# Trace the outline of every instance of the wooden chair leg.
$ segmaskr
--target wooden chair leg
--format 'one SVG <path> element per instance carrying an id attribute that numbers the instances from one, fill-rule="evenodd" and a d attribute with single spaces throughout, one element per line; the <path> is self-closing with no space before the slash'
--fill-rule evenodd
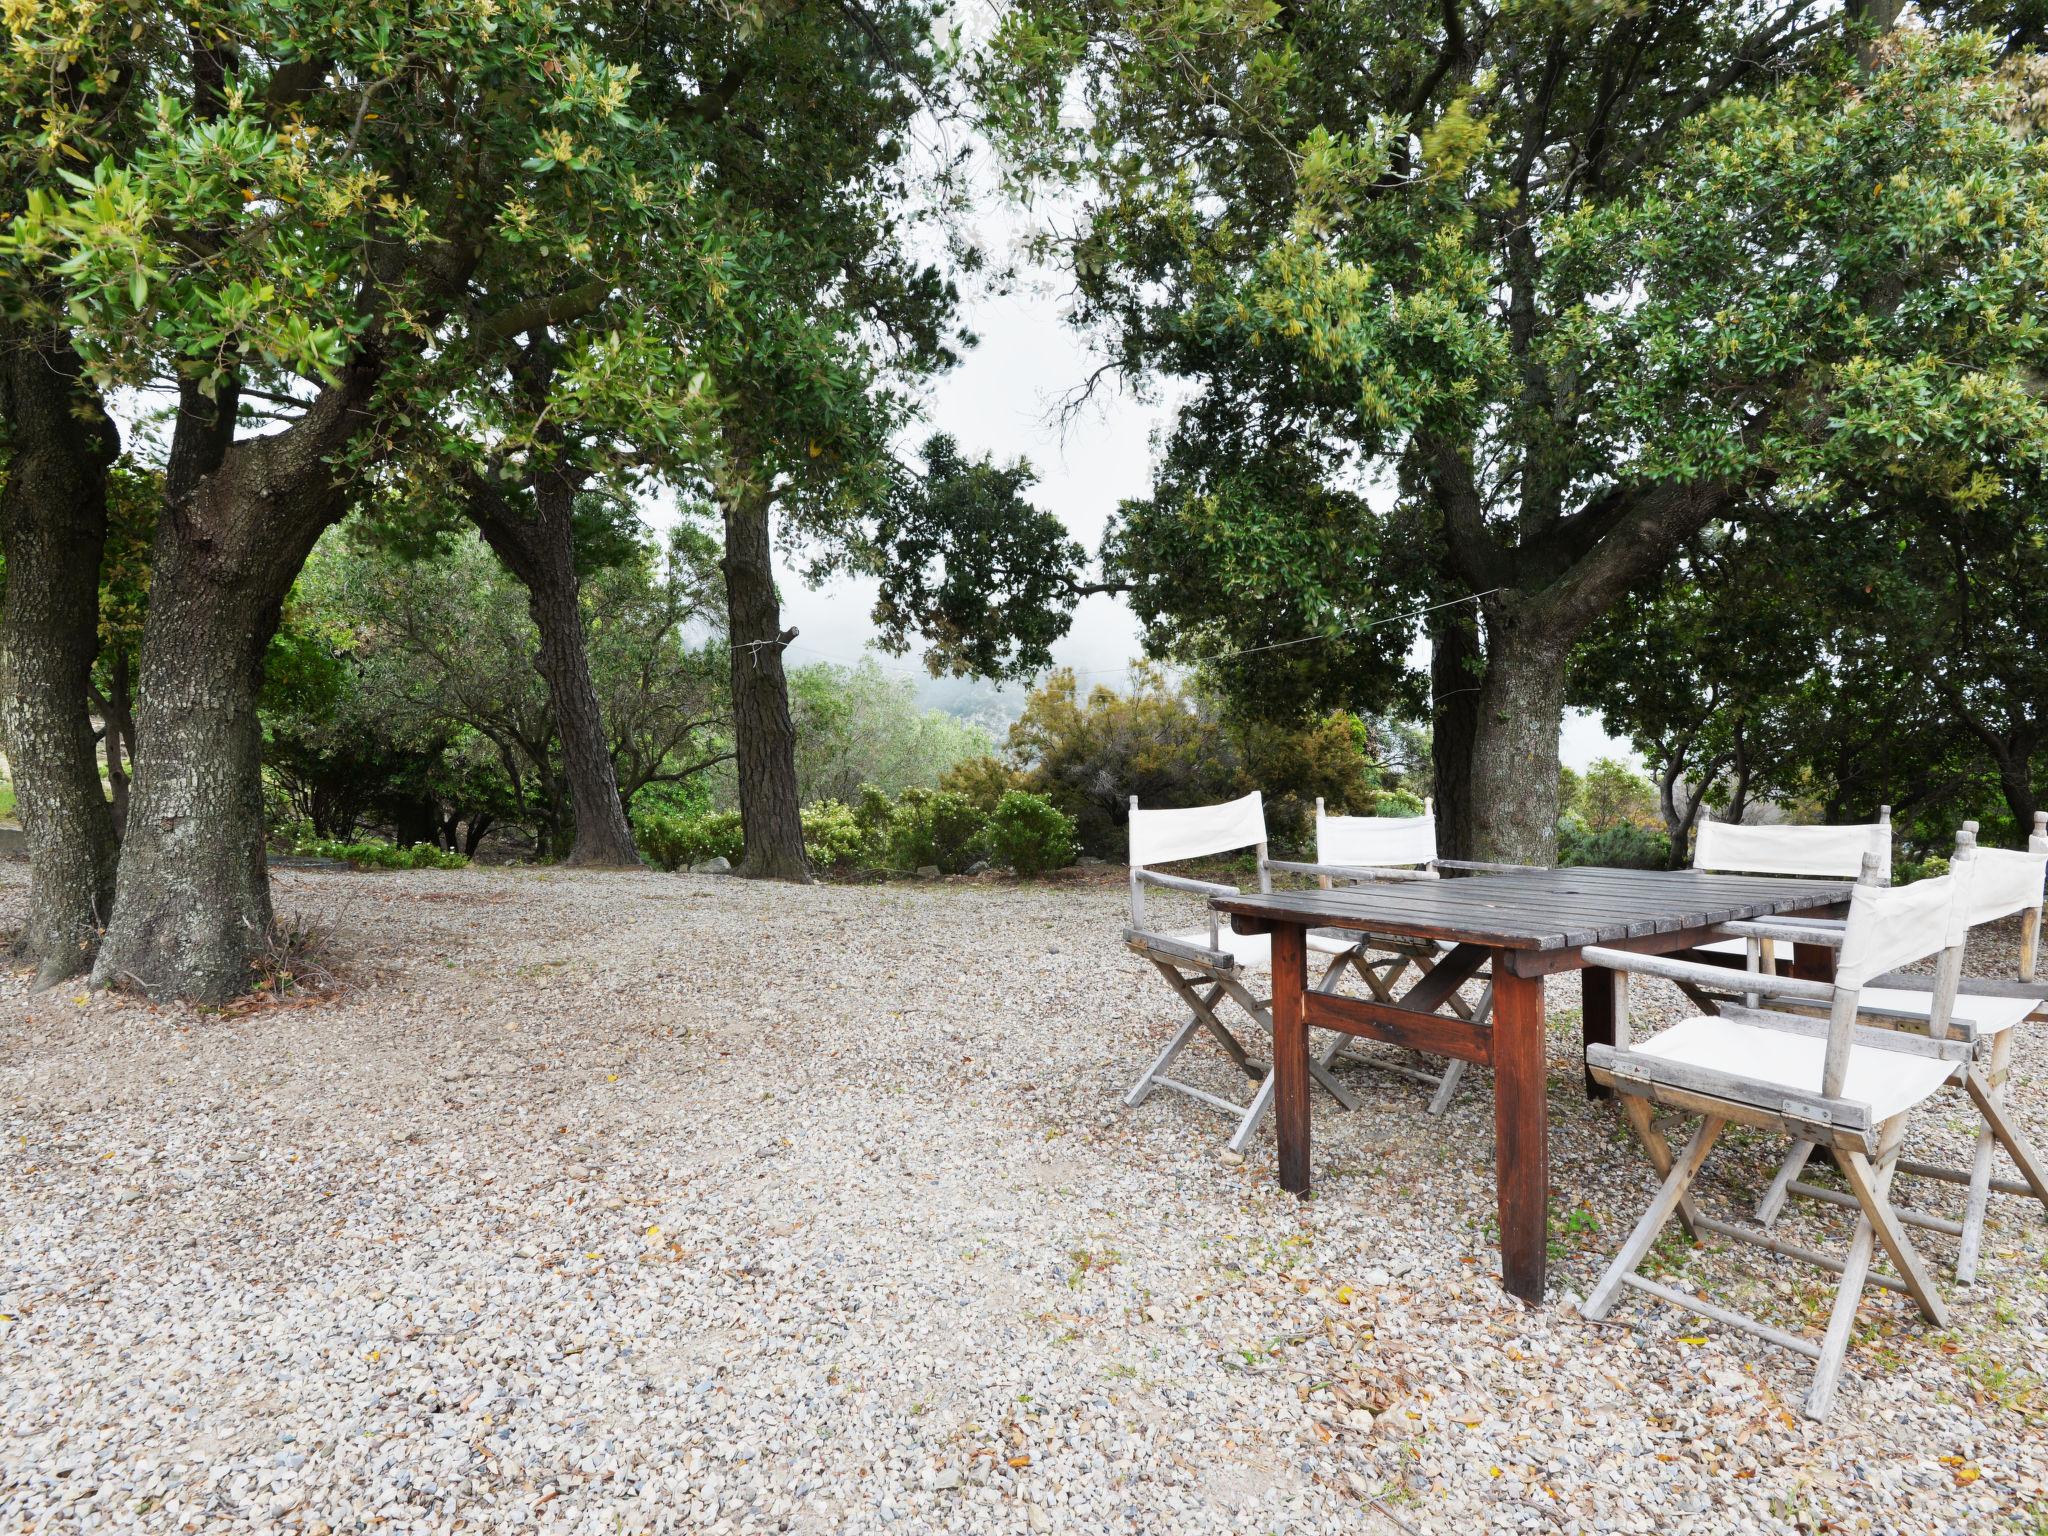
<path id="1" fill-rule="evenodd" d="M 1832 1407 L 1845 1362 L 1850 1337 L 1875 1254 L 1877 1229 L 1861 1207 L 1844 1263 L 1810 1389 L 1802 1408 L 1805 1416 L 1817 1422 L 1824 1419 Z M 1897 1117 L 1886 1125 L 1879 1145 L 1877 1172 L 1873 1187 L 1880 1196 L 1887 1196 L 1896 1172 L 1897 1153 L 1903 1136 L 1904 1117 Z"/>
<path id="2" fill-rule="evenodd" d="M 1995 1138 L 1988 1121 L 1981 1121 L 1975 1141 L 1955 1270 L 1959 1283 L 1974 1283 L 1980 1258 L 1983 1228 L 1988 1209 Z M 2006 1100 L 2006 1076 L 2009 1066 L 2012 1030 L 2008 1029 L 1996 1036 L 1989 1065 L 1988 1093 L 2003 1110 Z"/>
<path id="3" fill-rule="evenodd" d="M 1966 1076 L 1965 1085 L 1992 1133 L 2005 1150 L 2038 1200 L 2048 1207 L 2048 1169 L 2044 1169 L 2040 1154 L 2009 1119 L 2003 1099 L 1977 1068 L 1971 1067 Z"/>
<path id="4" fill-rule="evenodd" d="M 1154 1089 L 1157 1080 L 1203 1024 L 1202 1010 L 1195 1009 L 1162 1050 L 1140 1076 L 1126 1096 L 1125 1107 L 1134 1108 L 1142 1104 Z M 1212 985 L 1203 1003 L 1211 1009 L 1222 994 L 1222 987 Z"/>
<path id="5" fill-rule="evenodd" d="M 1624 1113 L 1643 1145 L 1653 1167 L 1660 1177 L 1669 1177 L 1674 1161 L 1674 1155 L 1665 1136 L 1655 1124 L 1653 1108 L 1648 1101 L 1636 1095 L 1620 1094 Z M 1696 1211 L 1689 1197 L 1681 1197 L 1676 1206 L 1676 1212 L 1689 1238 L 1698 1241 L 1698 1229 L 1695 1219 Z"/>
<path id="6" fill-rule="evenodd" d="M 1902 1280 L 1927 1319 L 1938 1327 L 1947 1327 L 1946 1306 L 1916 1250 L 1914 1250 L 1888 1200 L 1889 1177 L 1897 1155 L 1895 1146 L 1885 1164 L 1882 1179 L 1862 1152 L 1850 1149 L 1840 1151 L 1839 1159 L 1843 1173 Z"/>
<path id="7" fill-rule="evenodd" d="M 1686 1198 L 1686 1192 L 1726 1123 L 1715 1116 L 1704 1116 L 1684 1154 L 1674 1162 L 1652 1202 L 1580 1310 L 1584 1317 L 1596 1320 L 1605 1318 L 1614 1306 L 1626 1277 L 1639 1267 L 1666 1221 Z"/>
<path id="8" fill-rule="evenodd" d="M 1772 1226 L 1789 1198 L 1790 1187 L 1804 1169 L 1815 1148 L 1812 1142 L 1798 1141 L 1789 1149 L 1771 1185 L 1759 1203 L 1754 1213 L 1755 1220 L 1767 1229 Z"/>
<path id="9" fill-rule="evenodd" d="M 1875 1250 L 1875 1231 L 1868 1217 L 1859 1215 L 1838 1284 L 1814 1377 L 1801 1409 L 1806 1417 L 1819 1422 L 1826 1417 L 1834 1401 L 1854 1323 Z"/>

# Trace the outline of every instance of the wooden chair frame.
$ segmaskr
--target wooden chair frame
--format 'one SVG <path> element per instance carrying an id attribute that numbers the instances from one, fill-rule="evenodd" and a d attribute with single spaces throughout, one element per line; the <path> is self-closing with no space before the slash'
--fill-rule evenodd
<path id="1" fill-rule="evenodd" d="M 1134 862 L 1130 867 L 1131 924 L 1123 931 L 1126 946 L 1152 964 L 1189 1012 L 1187 1017 L 1125 1095 L 1125 1107 L 1136 1108 L 1161 1087 L 1190 1097 L 1237 1119 L 1227 1145 L 1230 1151 L 1243 1154 L 1272 1106 L 1275 1084 L 1269 1062 L 1256 1060 L 1218 1014 L 1218 1006 L 1227 999 L 1271 1039 L 1272 1033 L 1271 998 L 1256 996 L 1242 978 L 1246 967 L 1223 945 L 1218 913 L 1208 910 L 1209 944 L 1205 947 L 1148 928 L 1144 894 L 1148 886 L 1207 896 L 1239 894 L 1237 886 L 1165 873 Z M 1234 1101 L 1167 1074 L 1178 1055 L 1202 1032 L 1209 1034 L 1240 1071 L 1259 1086 L 1247 1102 Z M 1206 849 L 1207 854 L 1256 849 L 1261 890 L 1271 890 L 1269 848 L 1262 834 L 1257 841 Z M 1357 1107 L 1356 1097 L 1319 1062 L 1311 1062 L 1312 1075 L 1346 1110 Z M 1334 987 L 1350 957 L 1350 950 L 1334 955 L 1318 986 Z M 1132 812 L 1140 811 L 1136 795 L 1129 798 Z"/>
<path id="2" fill-rule="evenodd" d="M 1853 1052 L 1878 1051 L 1932 1057 L 1961 1066 L 1971 1061 L 1976 1043 L 1966 1031 L 1942 1037 L 1910 1035 L 1858 1022 L 1858 985 L 1835 985 L 1759 972 L 1746 980 L 1760 996 L 1826 1006 L 1827 1018 L 1746 1008 L 1729 1011 L 1739 1021 L 1826 1039 L 1821 1082 L 1808 1092 L 1630 1048 L 1628 994 L 1633 973 L 1704 984 L 1718 981 L 1715 966 L 1588 946 L 1583 959 L 1613 972 L 1616 1043 L 1590 1045 L 1587 1065 L 1596 1079 L 1614 1089 L 1662 1184 L 1581 1310 L 1588 1319 L 1605 1319 L 1626 1287 L 1754 1335 L 1814 1361 L 1815 1374 L 1803 1408 L 1809 1418 L 1824 1419 L 1835 1397 L 1860 1296 L 1867 1284 L 1905 1291 L 1936 1326 L 1946 1326 L 1946 1306 L 1888 1197 L 1911 1108 L 1875 1120 L 1871 1105 L 1843 1097 Z M 1840 1258 L 1785 1241 L 1772 1233 L 1709 1217 L 1690 1200 L 1690 1188 L 1723 1129 L 1733 1122 L 1829 1146 L 1845 1173 L 1859 1217 L 1849 1246 Z M 1636 1274 L 1662 1228 L 1675 1214 L 1690 1237 L 1711 1232 L 1838 1275 L 1836 1297 L 1824 1335 L 1818 1343 Z M 1682 1153 L 1675 1153 L 1653 1120 L 1653 1105 L 1700 1116 L 1700 1124 Z M 1943 974 L 1959 974 L 1963 947 L 1956 941 L 1942 951 Z M 1895 1266 L 1896 1277 L 1871 1273 L 1879 1244 Z M 1880 884 L 1875 856 L 1866 859 L 1861 885 Z M 1949 1023 L 1937 993 L 1937 1013 Z"/>
<path id="3" fill-rule="evenodd" d="M 2006 1113 L 2014 1025 L 1989 1034 L 1987 1059 L 1958 1068 L 1957 1085 L 1978 1108 L 1979 1124 L 1969 1168 L 1961 1169 L 1900 1157 L 1900 1174 L 1965 1187 L 1964 1207 L 1960 1220 L 1902 1207 L 1898 1214 L 1907 1224 L 1958 1238 L 1954 1272 L 1959 1283 L 1974 1283 L 1981 1259 L 1983 1233 L 1991 1193 L 2034 1198 L 2048 1211 L 2048 1162 Z M 2043 908 L 2039 902 L 2023 912 L 2016 982 L 1998 982 L 1895 973 L 1876 978 L 1875 983 L 1894 990 L 1926 991 L 1931 996 L 1929 1013 L 1866 1008 L 1863 1015 L 1894 1028 L 1942 1038 L 1959 1029 L 1952 1013 L 1957 1000 L 1974 996 L 2028 999 L 2048 1006 L 2048 988 L 2035 980 Z M 1847 1194 L 1801 1179 L 1814 1146 L 1803 1141 L 1791 1147 L 1754 1215 L 1763 1226 L 1772 1226 L 1793 1195 L 1838 1204 L 1850 1203 Z M 1730 928 L 1809 943 L 1840 946 L 1841 932 L 1810 929 L 1775 918 Z M 2037 813 L 2029 842 L 2029 853 L 2048 854 L 2048 812 Z M 1975 857 L 1976 822 L 1966 822 L 1958 837 L 1956 857 L 1961 862 Z M 2008 1180 L 1994 1174 L 1994 1147 L 2005 1146 L 2021 1178 Z M 1946 1004 L 1949 1017 L 1936 1024 L 1944 984 L 1950 987 Z M 1979 920 L 1995 921 L 2011 915 L 2009 910 Z M 2027 1017 L 2040 1018 L 2045 1009 L 2038 1005 Z"/>

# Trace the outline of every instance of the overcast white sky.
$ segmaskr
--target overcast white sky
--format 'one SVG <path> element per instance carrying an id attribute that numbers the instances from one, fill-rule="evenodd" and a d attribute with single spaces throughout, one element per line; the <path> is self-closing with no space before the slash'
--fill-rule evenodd
<path id="1" fill-rule="evenodd" d="M 927 416 L 905 448 L 933 429 L 952 433 L 967 454 L 991 453 L 1000 459 L 1028 458 L 1039 476 L 1033 500 L 1057 514 L 1091 553 L 1120 501 L 1151 490 L 1151 436 L 1169 417 L 1164 401 L 1144 401 L 1106 386 L 1072 420 L 1060 421 L 1059 404 L 1086 380 L 1097 364 L 1082 337 L 1066 324 L 1058 283 L 1040 272 L 1004 295 L 966 295 L 967 323 L 981 343 L 932 389 Z M 822 660 L 850 663 L 872 653 L 891 670 L 928 682 L 914 655 L 897 658 L 870 652 L 872 582 L 846 579 L 812 590 L 790 569 L 782 572 L 784 622 L 801 631 L 789 657 L 793 664 Z M 1122 598 L 1098 595 L 1080 601 L 1070 634 L 1055 648 L 1055 660 L 1118 687 L 1124 670 L 1141 653 L 1137 622 Z M 1596 716 L 1573 713 L 1567 720 L 1560 745 L 1566 764 L 1580 768 L 1603 754 L 1634 759 L 1626 743 L 1609 738 Z"/>

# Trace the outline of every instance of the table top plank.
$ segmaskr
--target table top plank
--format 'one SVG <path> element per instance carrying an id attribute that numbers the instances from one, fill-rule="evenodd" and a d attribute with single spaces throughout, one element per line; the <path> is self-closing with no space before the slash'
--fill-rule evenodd
<path id="1" fill-rule="evenodd" d="M 1557 950 L 1836 905 L 1848 900 L 1851 882 L 1716 874 L 1693 871 L 1643 871 L 1591 867 L 1487 874 L 1435 881 L 1411 881 L 1299 891 L 1253 892 L 1211 898 L 1215 909 L 1252 923 L 1281 922 L 1474 943 L 1496 948 Z"/>

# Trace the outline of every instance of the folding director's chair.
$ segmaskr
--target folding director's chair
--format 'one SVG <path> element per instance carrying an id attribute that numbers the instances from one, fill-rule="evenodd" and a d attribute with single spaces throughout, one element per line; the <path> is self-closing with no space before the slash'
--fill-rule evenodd
<path id="1" fill-rule="evenodd" d="M 1258 997 L 1247 984 L 1246 974 L 1270 969 L 1270 936 L 1237 934 L 1210 909 L 1205 927 L 1164 931 L 1150 925 L 1144 895 L 1149 886 L 1206 896 L 1236 894 L 1238 887 L 1163 873 L 1152 865 L 1256 849 L 1260 889 L 1271 889 L 1262 795 L 1257 791 L 1220 805 L 1143 811 L 1132 796 L 1130 816 L 1130 925 L 1123 934 L 1126 946 L 1153 964 L 1190 1015 L 1129 1090 L 1124 1103 L 1134 1109 L 1160 1087 L 1187 1095 L 1236 1119 L 1228 1149 L 1242 1154 L 1271 1106 L 1274 1084 L 1269 1062 L 1256 1059 L 1218 1015 L 1218 1006 L 1226 997 L 1271 1040 L 1270 992 Z M 1236 1102 L 1168 1074 L 1168 1069 L 1197 1033 L 1206 1031 L 1257 1088 L 1246 1102 Z M 1330 957 L 1317 987 L 1330 991 L 1357 945 L 1355 937 L 1310 933 L 1310 953 Z M 1313 1079 L 1349 1110 L 1357 1101 L 1312 1053 L 1310 1067 Z"/>
<path id="2" fill-rule="evenodd" d="M 1963 949 L 1957 902 L 1968 878 L 1966 861 L 1948 876 L 1896 888 L 1880 885 L 1881 867 L 1871 855 L 1853 892 L 1834 984 L 1759 973 L 1744 980 L 1764 997 L 1827 1008 L 1827 1018 L 1732 1005 L 1721 1014 L 1688 1018 L 1637 1044 L 1629 1041 L 1627 998 L 1632 973 L 1719 986 L 1712 965 L 1588 946 L 1585 962 L 1615 971 L 1617 1044 L 1588 1046 L 1587 1062 L 1596 1079 L 1611 1086 L 1664 1182 L 1581 1310 L 1591 1319 L 1607 1317 L 1624 1286 L 1749 1333 L 1816 1362 L 1804 1412 L 1823 1419 L 1834 1399 L 1862 1289 L 1869 1283 L 1906 1292 L 1935 1326 L 1946 1326 L 1946 1307 L 1888 1198 L 1909 1116 L 1973 1059 L 1974 1033 L 1925 1036 L 1858 1024 L 1860 992 L 1875 977 L 1939 951 L 1947 989 L 1935 992 L 1934 1021 L 1945 1028 Z M 1769 1232 L 1710 1217 L 1690 1200 L 1690 1188 L 1722 1130 L 1731 1121 L 1831 1147 L 1860 1213 L 1850 1245 L 1840 1258 L 1795 1245 Z M 1819 1341 L 1788 1332 L 1636 1273 L 1664 1225 L 1675 1213 L 1690 1235 L 1713 1232 L 1840 1275 L 1829 1323 Z M 1675 1154 L 1652 1118 L 1654 1105 L 1701 1117 L 1685 1151 Z M 1871 1273 L 1875 1248 L 1881 1243 L 1897 1276 Z"/>

